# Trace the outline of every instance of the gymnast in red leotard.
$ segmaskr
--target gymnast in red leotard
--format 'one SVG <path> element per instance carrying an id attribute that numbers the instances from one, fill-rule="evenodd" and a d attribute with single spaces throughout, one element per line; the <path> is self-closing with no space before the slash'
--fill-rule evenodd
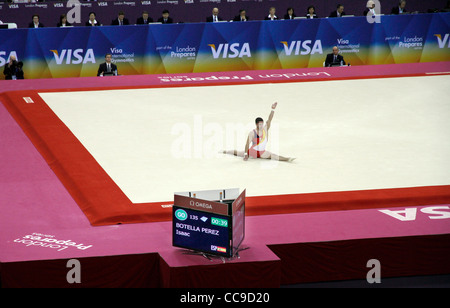
<path id="1" fill-rule="evenodd" d="M 272 109 L 268 119 L 265 125 L 263 119 L 259 117 L 255 119 L 256 128 L 252 130 L 249 134 L 246 142 L 245 151 L 223 151 L 223 153 L 243 157 L 245 162 L 250 157 L 255 158 L 259 158 L 272 159 L 282 161 L 293 161 L 295 158 L 284 157 L 270 152 L 265 150 L 268 140 L 268 133 L 277 104 L 276 102 L 272 105 Z"/>
<path id="2" fill-rule="evenodd" d="M 262 130 L 262 134 L 260 129 L 259 132 L 262 136 L 259 135 L 256 129 L 249 133 L 248 139 L 249 141 L 251 137 L 251 146 L 246 152 L 249 156 L 255 158 L 259 158 L 264 154 L 266 145 L 268 141 L 268 135 L 266 130 L 266 126 L 263 126 Z M 257 126 L 260 122 L 264 123 L 262 118 L 257 118 L 256 123 Z"/>

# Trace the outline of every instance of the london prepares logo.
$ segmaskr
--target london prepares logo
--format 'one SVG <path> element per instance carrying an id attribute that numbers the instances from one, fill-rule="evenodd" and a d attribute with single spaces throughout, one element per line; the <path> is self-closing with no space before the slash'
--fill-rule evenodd
<path id="1" fill-rule="evenodd" d="M 398 47 L 405 48 L 422 49 L 424 45 L 424 41 L 423 37 L 413 36 L 415 37 L 408 37 L 404 36 L 402 40 L 398 42 Z"/>
<path id="2" fill-rule="evenodd" d="M 62 251 L 71 247 L 76 248 L 80 250 L 85 250 L 90 248 L 94 245 L 88 245 L 81 243 L 77 243 L 69 239 L 57 239 L 54 235 L 50 235 L 34 232 L 34 233 L 26 235 L 21 238 L 17 238 L 12 242 L 23 244 L 28 247 L 31 246 L 36 246 L 45 248 L 54 249 L 57 251 Z"/>

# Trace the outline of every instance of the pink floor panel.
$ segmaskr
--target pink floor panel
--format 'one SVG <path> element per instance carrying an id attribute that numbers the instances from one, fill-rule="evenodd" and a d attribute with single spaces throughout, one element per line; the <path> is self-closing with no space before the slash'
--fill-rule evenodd
<path id="1" fill-rule="evenodd" d="M 402 207 L 253 216 L 246 217 L 244 247 L 250 248 L 239 253 L 241 257 L 223 262 L 219 259 L 209 260 L 200 256 L 187 255 L 180 249 L 172 247 L 172 222 L 164 222 L 129 224 L 93 227 L 57 177 L 3 105 L 0 104 L 0 272 L 2 287 L 228 287 L 278 287 L 284 284 L 328 280 L 365 279 L 368 271 L 367 260 L 374 259 L 381 261 L 382 277 L 450 273 L 450 204 L 423 204 L 406 208 Z M 350 78 L 423 74 L 430 72 L 441 72 L 450 69 L 448 62 L 423 64 L 340 68 L 333 70 L 323 68 L 256 72 L 231 72 L 239 78 L 252 78 L 267 82 L 264 76 L 271 75 L 271 82 L 299 81 L 303 74 L 309 74 L 309 78 Z M 149 76 L 122 76 L 118 78 L 90 78 L 39 80 L 27 80 L 16 82 L 1 82 L 2 90 L 42 89 L 104 87 L 106 82 L 112 87 L 146 86 L 150 84 L 173 83 L 168 76 L 153 75 Z M 77 259 L 81 262 L 82 284 L 69 284 L 66 279 L 68 259 Z M 227 81 L 217 78 L 231 76 L 227 73 L 185 74 L 183 80 L 210 77 L 210 83 Z"/>
<path id="2" fill-rule="evenodd" d="M 65 89 L 69 91 L 73 89 L 103 87 L 109 86 L 113 88 L 145 87 L 149 86 L 199 84 L 217 84 L 234 82 L 239 83 L 245 83 L 290 82 L 324 80 L 370 78 L 406 76 L 422 76 L 438 74 L 450 74 L 450 64 L 446 62 L 431 62 L 429 63 L 414 63 L 387 65 L 353 66 L 348 67 L 288 69 L 278 70 L 222 72 L 201 73 L 158 75 L 144 75 L 122 76 L 112 78 L 102 77 L 65 78 L 24 80 L 12 81 L 2 81 L 1 92 L 20 90 L 45 89 Z"/>

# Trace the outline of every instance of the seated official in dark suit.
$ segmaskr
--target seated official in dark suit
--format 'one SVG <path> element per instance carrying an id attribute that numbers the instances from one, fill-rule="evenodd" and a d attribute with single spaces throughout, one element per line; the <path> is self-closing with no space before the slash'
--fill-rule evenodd
<path id="1" fill-rule="evenodd" d="M 28 24 L 30 25 L 27 27 L 32 28 L 40 28 L 45 26 L 43 24 L 39 22 L 39 15 L 35 14 L 32 17 L 32 22 Z"/>
<path id="2" fill-rule="evenodd" d="M 111 63 L 112 57 L 113 56 L 109 53 L 108 52 L 105 56 L 105 63 L 100 64 L 99 67 L 98 71 L 97 76 L 113 76 L 118 74 L 117 71 L 117 67 L 115 64 Z"/>
<path id="3" fill-rule="evenodd" d="M 57 23 L 57 27 L 68 27 L 72 26 L 68 21 L 67 23 L 67 18 L 66 14 L 62 14 L 60 17 L 60 21 Z"/>
<path id="4" fill-rule="evenodd" d="M 325 62 L 325 67 L 337 66 L 346 65 L 346 63 L 344 60 L 343 56 L 338 54 L 339 53 L 339 49 L 335 46 L 333 47 L 333 51 L 331 54 L 327 54 Z"/>
<path id="5" fill-rule="evenodd" d="M 15 57 L 15 56 L 11 55 L 8 63 L 4 65 L 4 68 L 3 73 L 5 76 L 5 80 L 9 80 L 24 79 L 24 73 L 22 69 L 23 67 L 23 62 L 21 61 L 18 62 Z"/>
<path id="6" fill-rule="evenodd" d="M 276 12 L 276 8 L 274 7 L 270 7 L 268 16 L 265 17 L 264 20 L 278 20 L 278 18 L 275 14 Z"/>
<path id="7" fill-rule="evenodd" d="M 309 19 L 318 18 L 317 14 L 315 12 L 315 8 L 312 4 L 311 6 L 308 6 L 307 11 L 306 18 Z"/>
<path id="8" fill-rule="evenodd" d="M 224 20 L 218 15 L 219 13 L 219 9 L 217 8 L 213 8 L 212 13 L 212 15 L 207 17 L 206 20 L 206 22 L 216 22 Z"/>
<path id="9" fill-rule="evenodd" d="M 129 25 L 129 21 L 126 17 L 125 19 L 125 13 L 121 11 L 121 12 L 118 13 L 118 18 L 117 18 L 113 20 L 112 21 L 111 25 L 118 25 L 120 26 L 125 25 Z"/>
<path id="10" fill-rule="evenodd" d="M 400 0 L 399 3 L 399 5 L 393 8 L 392 7 L 391 14 L 397 14 L 395 15 L 406 13 L 407 11 L 405 7 L 406 7 L 406 1 L 404 0 Z"/>
<path id="11" fill-rule="evenodd" d="M 446 6 L 447 7 L 445 7 L 440 11 L 443 12 L 450 12 L 450 0 L 448 0 Z"/>
<path id="12" fill-rule="evenodd" d="M 249 17 L 250 16 L 246 15 L 246 11 L 244 9 L 240 9 L 242 10 L 239 10 L 239 15 L 235 16 L 233 19 L 233 21 L 249 21 Z"/>
<path id="13" fill-rule="evenodd" d="M 162 13 L 162 17 L 157 20 L 157 22 L 160 22 L 164 24 L 168 24 L 173 23 L 173 19 L 170 17 L 169 16 L 169 11 L 165 9 Z"/>
<path id="14" fill-rule="evenodd" d="M 294 12 L 294 9 L 291 7 L 290 7 L 287 9 L 287 13 L 284 15 L 284 19 L 287 20 L 293 20 L 296 16 Z"/>
<path id="15" fill-rule="evenodd" d="M 331 18 L 334 17 L 341 17 L 345 15 L 346 15 L 344 11 L 344 6 L 340 4 L 337 5 L 337 10 L 334 11 L 330 13 L 329 17 Z"/>
<path id="16" fill-rule="evenodd" d="M 141 14 L 143 15 L 137 19 L 136 24 L 146 24 L 153 23 L 153 19 L 151 17 L 150 18 L 148 13 L 149 12 L 145 11 Z"/>
<path id="17" fill-rule="evenodd" d="M 96 20 L 96 16 L 95 12 L 89 12 L 89 18 L 87 22 L 86 21 L 85 26 L 101 26 L 101 23 Z"/>

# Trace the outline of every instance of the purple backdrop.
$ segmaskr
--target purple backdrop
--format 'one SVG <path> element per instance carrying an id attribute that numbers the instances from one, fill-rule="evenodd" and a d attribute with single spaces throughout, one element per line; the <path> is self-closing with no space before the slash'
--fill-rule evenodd
<path id="1" fill-rule="evenodd" d="M 239 9 L 244 8 L 252 20 L 262 20 L 268 13 L 269 6 L 277 7 L 277 16 L 282 19 L 288 7 L 293 7 L 297 16 L 305 16 L 307 5 L 314 4 L 319 17 L 326 17 L 335 9 L 337 3 L 342 3 L 345 7 L 345 13 L 360 16 L 365 8 L 366 0 L 262 0 L 144 0 L 140 1 L 132 0 L 118 1 L 82 2 L 81 13 L 81 26 L 85 23 L 91 10 L 97 13 L 97 19 L 104 25 L 110 25 L 112 20 L 116 18 L 118 11 L 124 11 L 131 24 L 134 24 L 144 10 L 148 11 L 150 16 L 155 20 L 160 17 L 163 9 L 168 9 L 175 22 L 203 22 L 210 14 L 213 7 L 218 7 L 222 18 L 229 20 L 238 15 Z M 67 2 L 51 1 L 34 4 L 9 4 L 0 0 L 0 20 L 4 22 L 16 22 L 19 28 L 27 27 L 33 14 L 40 14 L 41 22 L 47 27 L 55 27 L 60 15 L 69 11 L 66 7 Z M 407 0 L 407 11 L 427 12 L 428 8 L 436 8 L 441 9 L 445 7 L 447 0 Z M 380 0 L 382 14 L 389 14 L 391 10 L 399 1 L 395 0 Z"/>

